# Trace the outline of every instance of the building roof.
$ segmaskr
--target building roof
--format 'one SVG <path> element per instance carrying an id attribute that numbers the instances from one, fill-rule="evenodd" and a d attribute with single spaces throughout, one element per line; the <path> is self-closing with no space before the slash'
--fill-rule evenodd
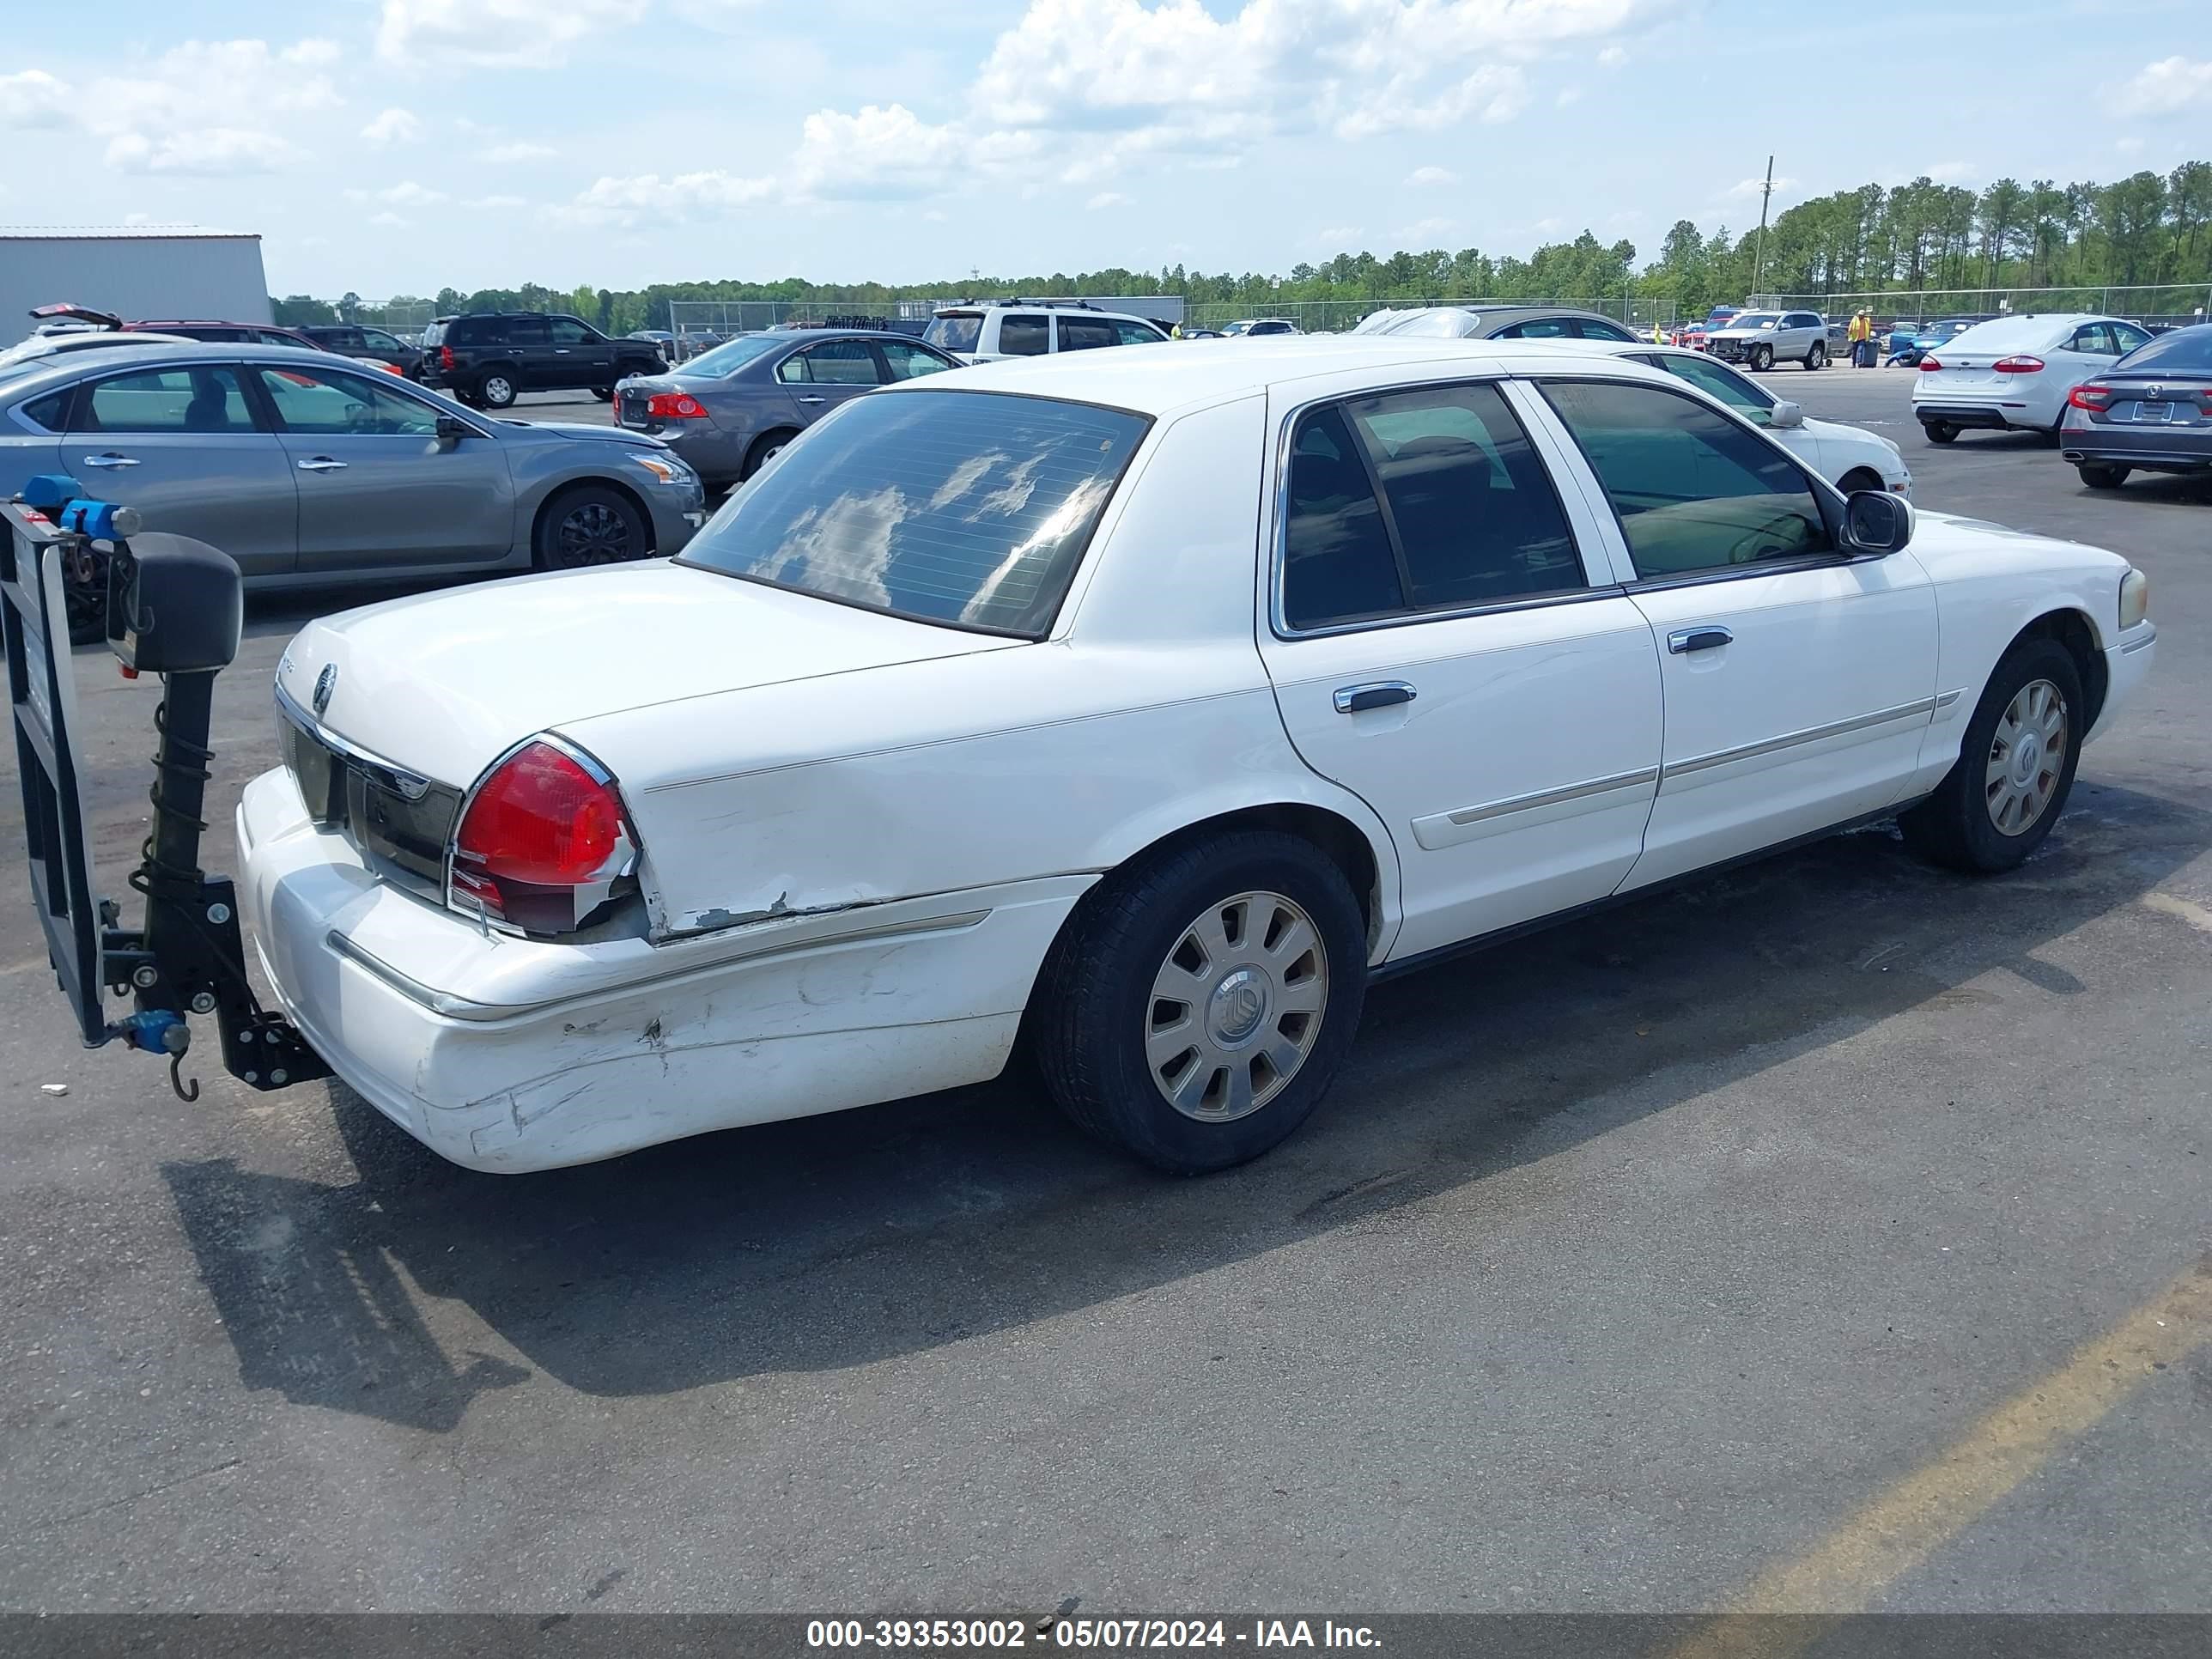
<path id="1" fill-rule="evenodd" d="M 0 240 L 260 240 L 259 234 L 214 229 L 190 225 L 134 224 L 118 226 L 79 226 L 0 225 Z"/>

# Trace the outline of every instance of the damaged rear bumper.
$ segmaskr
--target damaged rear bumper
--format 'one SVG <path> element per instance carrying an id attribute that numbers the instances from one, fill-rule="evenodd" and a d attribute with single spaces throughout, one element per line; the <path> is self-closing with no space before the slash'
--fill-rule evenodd
<path id="1" fill-rule="evenodd" d="M 278 770 L 249 784 L 238 811 L 240 903 L 265 975 L 288 1012 L 340 1077 L 394 1121 L 451 1161 L 475 1169 L 516 1173 L 593 1161 L 690 1134 L 858 1106 L 988 1079 L 1003 1068 L 1038 967 L 1065 917 L 1094 877 L 1065 876 L 767 920 L 655 945 L 640 939 L 567 946 L 497 933 L 376 879 L 343 837 L 309 821 L 290 776 Z"/>

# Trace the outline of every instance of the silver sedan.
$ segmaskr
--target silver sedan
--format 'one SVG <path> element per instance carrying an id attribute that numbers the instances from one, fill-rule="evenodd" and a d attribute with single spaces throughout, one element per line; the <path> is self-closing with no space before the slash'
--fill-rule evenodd
<path id="1" fill-rule="evenodd" d="M 963 367 L 958 360 L 915 338 L 898 333 L 842 330 L 781 330 L 738 337 L 708 350 L 667 374 L 626 378 L 616 386 L 615 415 L 622 427 L 664 440 L 712 486 L 729 485 L 747 479 L 800 430 L 840 404 L 879 386 Z"/>
<path id="2" fill-rule="evenodd" d="M 543 424 L 495 418 L 331 354 L 276 347 L 121 344 L 0 368 L 0 495 L 13 495 L 33 475 L 67 473 L 97 497 L 136 508 L 146 528 L 196 537 L 235 558 L 249 589 L 429 577 L 474 571 L 568 568 L 679 551 L 704 518 L 704 489 L 695 471 L 656 440 L 600 426 Z M 86 572 L 88 592 L 71 599 L 89 628 L 97 613 L 96 573 Z"/>

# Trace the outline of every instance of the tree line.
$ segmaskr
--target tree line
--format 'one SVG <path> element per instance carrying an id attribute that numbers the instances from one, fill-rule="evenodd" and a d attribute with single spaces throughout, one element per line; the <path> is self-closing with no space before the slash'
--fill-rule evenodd
<path id="1" fill-rule="evenodd" d="M 1601 244 L 1592 233 L 1540 246 L 1526 258 L 1475 249 L 1346 252 L 1277 273 L 1123 268 L 908 284 L 820 284 L 800 279 L 657 283 L 640 289 L 519 288 L 398 296 L 376 306 L 349 292 L 333 302 L 296 295 L 272 301 L 282 324 L 337 322 L 398 309 L 446 314 L 496 310 L 560 311 L 579 315 L 611 333 L 668 326 L 670 301 L 771 301 L 842 313 L 884 313 L 899 300 L 1172 294 L 1192 304 L 1261 308 L 1292 301 L 1389 302 L 1456 297 L 1671 301 L 1684 315 L 1759 292 L 1801 295 L 2042 287 L 2212 286 L 2212 162 L 2187 161 L 2163 175 L 2146 169 L 2110 184 L 2001 179 L 1978 191 L 1922 177 L 1893 188 L 1873 183 L 1797 204 L 1776 216 L 1760 238 L 1679 220 L 1664 235 L 1656 258 L 1638 268 L 1638 248 L 1626 239 Z"/>

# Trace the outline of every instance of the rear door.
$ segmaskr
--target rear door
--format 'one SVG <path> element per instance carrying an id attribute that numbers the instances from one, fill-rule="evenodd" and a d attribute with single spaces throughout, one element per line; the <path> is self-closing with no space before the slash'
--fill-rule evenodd
<path id="1" fill-rule="evenodd" d="M 497 439 L 477 433 L 442 447 L 434 434 L 440 408 L 408 391 L 394 376 L 353 367 L 305 369 L 289 364 L 249 366 L 253 392 L 271 418 L 297 487 L 299 539 L 298 573 L 303 578 L 500 562 L 509 556 L 518 535 L 514 489 L 504 450 Z"/>
<path id="2" fill-rule="evenodd" d="M 1390 955 L 1409 957 L 1607 896 L 1634 866 L 1656 788 L 1661 743 L 1660 671 L 1650 626 L 1615 582 L 1587 498 L 1559 489 L 1513 404 L 1495 382 L 1432 384 L 1316 404 L 1296 414 L 1279 465 L 1268 620 L 1259 641 L 1288 733 L 1308 765 L 1359 794 L 1387 823 L 1401 862 L 1404 920 Z M 1269 427 L 1279 433 L 1294 412 L 1279 402 Z"/>
<path id="3" fill-rule="evenodd" d="M 282 446 L 247 394 L 243 367 L 234 363 L 195 363 L 107 375 L 82 385 L 66 415 L 62 465 L 97 497 L 137 509 L 147 529 L 191 536 L 230 555 L 248 579 L 288 574 L 295 564 L 298 507 L 292 471 Z"/>
<path id="4" fill-rule="evenodd" d="M 504 334 L 504 350 L 498 353 L 515 363 L 520 388 L 538 390 L 559 388 L 562 384 L 553 353 L 546 319 L 537 315 L 517 315 L 501 319 L 495 326 Z M 488 362 L 495 353 L 489 343 L 479 356 Z"/>
<path id="5" fill-rule="evenodd" d="M 792 355 L 777 367 L 777 376 L 791 399 L 794 415 L 801 425 L 809 425 L 836 407 L 884 383 L 885 371 L 871 342 L 862 338 L 823 341 Z"/>

